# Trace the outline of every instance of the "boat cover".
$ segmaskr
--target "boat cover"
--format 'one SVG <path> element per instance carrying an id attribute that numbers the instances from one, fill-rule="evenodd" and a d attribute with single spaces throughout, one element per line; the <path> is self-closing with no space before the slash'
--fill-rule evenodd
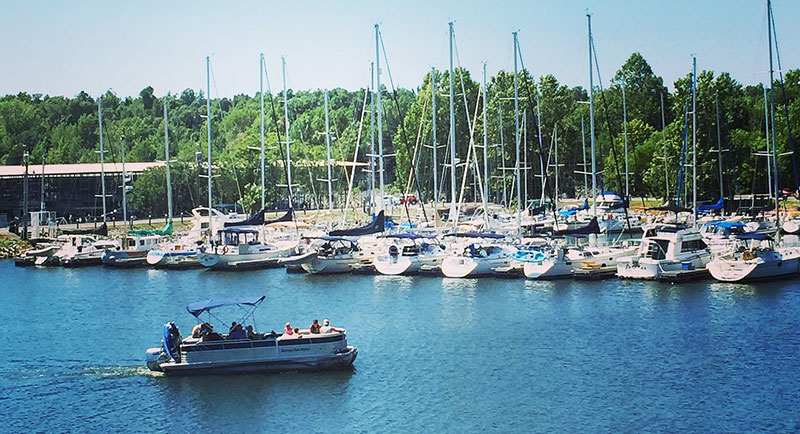
<path id="1" fill-rule="evenodd" d="M 447 236 L 465 237 L 469 238 L 479 238 L 500 239 L 505 238 L 505 235 L 492 233 L 468 232 L 461 232 L 463 233 L 449 234 L 444 235 Z"/>
<path id="2" fill-rule="evenodd" d="M 740 234 L 736 236 L 737 239 L 744 240 L 770 240 L 772 239 L 769 235 L 760 233 L 743 233 L 745 234 Z"/>
<path id="3" fill-rule="evenodd" d="M 208 299 L 190 304 L 186 307 L 187 311 L 194 316 L 197 317 L 204 312 L 220 307 L 238 305 L 258 306 L 265 298 L 263 295 L 259 297 L 246 297 L 228 298 Z"/>
<path id="4" fill-rule="evenodd" d="M 392 234 L 384 236 L 387 238 L 408 239 L 428 239 L 435 238 L 434 236 L 409 233 L 400 233 L 396 234 Z"/>
<path id="5" fill-rule="evenodd" d="M 720 198 L 716 203 L 712 204 L 708 204 L 699 206 L 698 208 L 698 212 L 701 213 L 706 213 L 710 211 L 718 210 L 723 209 L 724 205 L 724 198 Z"/>
<path id="6" fill-rule="evenodd" d="M 600 232 L 599 223 L 598 225 L 597 217 L 593 217 L 591 221 L 585 226 L 578 228 L 569 230 L 557 231 L 554 232 L 554 235 L 569 235 L 571 236 L 578 235 L 599 234 Z"/>
<path id="7" fill-rule="evenodd" d="M 154 235 L 167 236 L 172 234 L 173 229 L 173 225 L 172 221 L 168 221 L 163 228 L 159 229 L 146 229 L 132 230 L 128 231 L 128 235 L 139 236 L 149 236 Z"/>
<path id="8" fill-rule="evenodd" d="M 338 237 L 351 236 L 359 236 L 382 232 L 385 230 L 385 216 L 384 211 L 380 211 L 377 216 L 374 217 L 371 223 L 362 227 L 342 230 L 334 230 L 329 233 L 330 236 Z"/>
<path id="9" fill-rule="evenodd" d="M 223 227 L 246 226 L 256 226 L 280 222 L 292 221 L 293 215 L 293 210 L 291 207 L 282 217 L 265 222 L 265 214 L 266 208 L 263 208 L 252 215 L 245 220 L 237 222 L 225 222 Z"/>
<path id="10" fill-rule="evenodd" d="M 579 211 L 588 210 L 589 208 L 588 199 L 585 199 L 585 200 L 582 206 L 578 208 L 569 209 L 565 210 L 560 210 L 559 209 L 558 214 L 563 217 L 568 217 L 574 215 Z"/>

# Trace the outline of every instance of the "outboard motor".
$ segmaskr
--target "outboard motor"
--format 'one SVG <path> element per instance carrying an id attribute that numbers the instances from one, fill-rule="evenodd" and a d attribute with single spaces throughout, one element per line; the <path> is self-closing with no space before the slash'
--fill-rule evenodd
<path id="1" fill-rule="evenodd" d="M 150 348 L 146 351 L 146 355 L 145 359 L 147 368 L 153 371 L 162 371 L 161 364 L 169 361 L 169 355 L 168 357 L 162 348 Z"/>
<path id="2" fill-rule="evenodd" d="M 400 254 L 396 245 L 391 245 L 389 248 L 389 255 L 393 257 L 396 257 Z"/>

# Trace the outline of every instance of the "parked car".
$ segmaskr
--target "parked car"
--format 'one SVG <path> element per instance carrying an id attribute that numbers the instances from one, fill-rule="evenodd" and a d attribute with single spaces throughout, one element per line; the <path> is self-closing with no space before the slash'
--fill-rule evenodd
<path id="1" fill-rule="evenodd" d="M 403 197 L 402 196 L 399 200 L 400 204 L 403 204 L 407 202 L 408 204 L 412 205 L 416 205 L 418 201 L 416 196 L 410 194 Z"/>

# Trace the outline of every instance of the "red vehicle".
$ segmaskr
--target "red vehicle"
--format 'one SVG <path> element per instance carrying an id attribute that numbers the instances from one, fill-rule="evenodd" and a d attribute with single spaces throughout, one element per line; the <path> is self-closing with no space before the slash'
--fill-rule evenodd
<path id="1" fill-rule="evenodd" d="M 414 195 L 410 195 L 410 194 L 400 198 L 400 202 L 401 204 L 405 204 L 406 202 L 411 205 L 415 205 L 418 201 L 416 196 Z"/>

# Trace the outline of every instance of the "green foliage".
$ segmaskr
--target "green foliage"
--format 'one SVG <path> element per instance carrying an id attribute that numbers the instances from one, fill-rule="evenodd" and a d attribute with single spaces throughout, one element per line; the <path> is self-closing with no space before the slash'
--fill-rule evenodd
<path id="1" fill-rule="evenodd" d="M 624 190 L 623 83 L 627 108 L 628 147 L 631 194 L 674 199 L 680 154 L 684 139 L 684 117 L 690 90 L 689 74 L 677 80 L 671 93 L 640 53 L 633 53 L 603 90 L 595 89 L 595 146 L 602 187 Z M 164 161 L 164 98 L 168 104 L 170 148 L 176 213 L 206 203 L 207 181 L 198 176 L 206 171 L 207 144 L 206 94 L 191 89 L 159 99 L 149 85 L 135 97 L 121 98 L 109 91 L 102 96 L 106 161 L 120 161 L 124 135 L 128 161 Z M 765 159 L 753 154 L 765 148 L 763 89 L 759 86 L 743 86 L 725 72 L 701 71 L 697 81 L 697 180 L 701 198 L 717 199 L 721 183 L 725 194 L 766 191 Z M 576 174 L 585 153 L 590 160 L 590 127 L 587 89 L 562 85 L 552 74 L 538 78 L 522 70 L 518 76 L 520 140 L 520 158 L 528 163 L 527 186 L 529 199 L 541 196 L 540 167 L 547 167 L 547 193 L 551 195 L 555 145 L 559 155 L 559 189 L 572 195 L 583 188 L 583 176 Z M 19 94 L 0 97 L 0 164 L 21 164 L 23 152 L 30 151 L 32 163 L 99 162 L 98 100 L 82 92 L 72 98 Z M 432 76 L 428 72 L 417 89 L 381 89 L 386 191 L 421 191 L 426 200 L 433 197 Z M 255 211 L 261 202 L 259 149 L 261 144 L 260 94 L 211 100 L 214 202 L 240 202 L 248 212 Z M 327 204 L 326 167 L 324 91 L 290 91 L 288 104 L 295 200 L 304 200 L 307 205 Z M 502 165 L 512 169 L 516 161 L 513 72 L 501 71 L 488 79 L 487 124 L 491 198 L 502 201 L 504 183 L 507 196 L 512 196 L 513 170 L 500 171 Z M 378 149 L 378 140 L 371 137 L 370 100 L 363 89 L 352 92 L 339 88 L 328 91 L 332 160 L 368 162 L 371 145 Z M 461 187 L 467 154 L 476 151 L 478 168 L 483 175 L 483 121 L 482 80 L 459 68 L 454 75 L 455 155 L 461 164 L 457 168 L 457 190 Z M 265 193 L 267 204 L 286 198 L 285 142 L 282 94 L 265 96 Z M 795 138 L 800 120 L 800 70 L 787 71 L 783 87 L 776 83 L 776 141 L 780 154 L 791 151 L 787 125 L 792 124 Z M 436 74 L 437 173 L 442 196 L 449 196 L 450 127 L 449 72 Z M 136 180 L 131 198 L 132 205 L 159 215 L 166 212 L 164 169 L 150 169 Z M 335 200 L 342 205 L 352 169 L 336 166 L 333 171 Z M 780 186 L 795 188 L 792 156 L 779 157 Z M 353 172 L 356 191 L 367 191 L 370 179 L 362 168 Z M 471 175 L 466 182 L 467 199 L 478 199 Z M 687 161 L 691 161 L 692 135 L 689 131 Z M 662 95 L 666 128 L 662 130 Z M 417 176 L 410 176 L 413 162 Z"/>

